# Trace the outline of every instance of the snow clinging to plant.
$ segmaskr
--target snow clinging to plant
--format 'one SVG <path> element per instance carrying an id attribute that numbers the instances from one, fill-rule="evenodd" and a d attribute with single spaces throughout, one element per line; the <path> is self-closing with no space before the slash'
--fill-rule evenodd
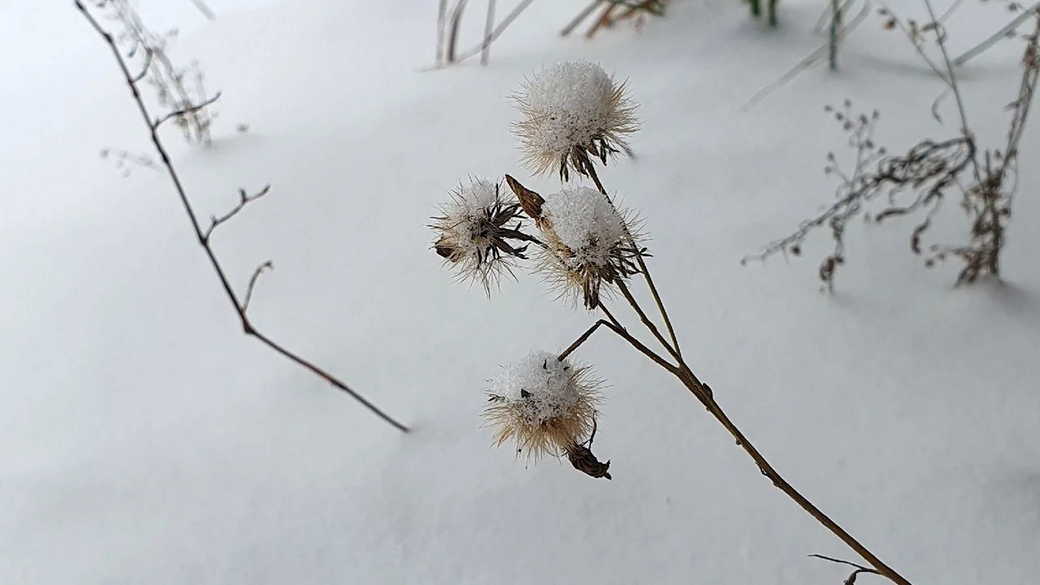
<path id="1" fill-rule="evenodd" d="M 486 418 L 498 428 L 496 444 L 514 438 L 518 451 L 534 457 L 542 455 L 558 455 L 585 439 L 590 431 L 595 413 L 595 384 L 586 377 L 587 368 L 576 367 L 567 360 L 558 360 L 555 354 L 543 351 L 533 351 L 522 359 L 504 366 L 500 374 L 489 383 L 490 404 L 485 413 Z"/>
<path id="2" fill-rule="evenodd" d="M 506 202 L 501 196 L 499 185 L 482 179 L 474 179 L 454 192 L 451 200 L 441 208 L 442 215 L 434 218 L 431 226 L 438 235 L 433 248 L 446 262 L 455 266 L 458 274 L 461 278 L 480 281 L 486 291 L 490 292 L 491 285 L 502 271 L 510 271 L 510 263 L 516 258 L 523 258 L 526 245 L 521 243 L 530 239 L 518 229 L 522 219 L 518 202 Z"/>
<path id="3" fill-rule="evenodd" d="M 521 140 L 525 161 L 537 172 L 546 172 L 557 167 L 562 176 L 566 176 L 569 157 L 586 157 L 586 152 L 602 158 L 627 147 L 621 135 L 633 132 L 636 128 L 633 107 L 625 97 L 623 84 L 618 84 L 598 65 L 586 62 L 567 62 L 547 68 L 527 79 L 516 98 L 524 118 L 517 125 L 517 134 Z M 579 164 L 575 169 L 584 174 Z"/>
<path id="4" fill-rule="evenodd" d="M 547 197 L 543 205 L 543 215 L 551 223 L 553 231 L 561 244 L 565 245 L 574 255 L 563 258 L 564 262 L 573 268 L 590 265 L 602 267 L 608 264 L 612 250 L 623 241 L 624 231 L 622 220 L 609 202 L 597 191 L 588 187 L 581 186 L 573 188 L 565 188 L 561 191 Z"/>

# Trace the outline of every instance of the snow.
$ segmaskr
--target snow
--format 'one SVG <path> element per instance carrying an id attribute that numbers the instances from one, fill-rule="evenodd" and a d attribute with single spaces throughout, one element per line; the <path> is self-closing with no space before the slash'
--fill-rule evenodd
<path id="1" fill-rule="evenodd" d="M 624 90 L 598 65 L 587 62 L 563 62 L 539 71 L 524 82 L 520 93 L 516 99 L 525 118 L 517 124 L 517 132 L 523 143 L 527 159 L 536 172 L 546 171 L 576 146 L 584 147 L 604 138 L 618 151 L 626 145 L 621 135 L 634 131 L 635 125 L 632 115 L 632 107 L 624 96 Z"/>
<path id="2" fill-rule="evenodd" d="M 557 193 L 546 196 L 543 206 L 543 213 L 551 225 L 551 229 L 561 243 L 573 252 L 573 256 L 566 257 L 562 260 L 573 268 L 589 265 L 603 267 L 607 265 L 612 248 L 620 244 L 624 235 L 624 228 L 620 217 L 608 200 L 596 190 L 585 186 L 579 186 L 563 189 Z"/>
<path id="3" fill-rule="evenodd" d="M 452 195 L 450 201 L 442 207 L 441 215 L 435 218 L 432 227 L 439 236 L 433 245 L 449 264 L 455 264 L 457 273 L 462 279 L 472 278 L 481 280 L 485 287 L 489 286 L 489 279 L 500 271 L 503 262 L 508 262 L 509 256 L 499 257 L 489 256 L 493 244 L 489 234 L 489 220 L 502 206 L 507 205 L 500 196 L 499 185 L 483 179 L 471 179 L 469 184 L 460 186 Z"/>
<path id="4" fill-rule="evenodd" d="M 588 438 L 594 415 L 594 405 L 596 401 L 595 383 L 590 379 L 586 368 L 576 367 L 568 360 L 558 360 L 555 353 L 543 351 L 532 351 L 524 359 L 503 366 L 502 370 L 489 384 L 490 405 L 485 412 L 486 419 L 499 427 L 496 444 L 515 437 L 517 450 L 533 457 L 558 454 Z"/>
<path id="5" fill-rule="evenodd" d="M 150 153 L 148 141 L 109 53 L 69 3 L 9 2 L 0 7 L 10 50 L 0 55 L 6 130 L 0 142 L 0 218 L 0 524 L 0 583 L 30 584 L 541 583 L 841 583 L 846 569 L 805 556 L 811 553 L 854 559 L 838 541 L 777 491 L 677 382 L 601 327 L 572 357 L 607 381 L 599 406 L 595 454 L 611 463 L 612 482 L 594 480 L 553 459 L 529 465 L 496 448 L 483 420 L 488 378 L 533 346 L 561 351 L 592 323 L 590 313 L 555 302 L 539 280 L 521 273 L 492 298 L 446 279 L 425 227 L 461 177 L 511 174 L 540 194 L 560 189 L 555 176 L 526 177 L 510 126 L 517 116 L 510 98 L 525 75 L 557 62 L 593 60 L 623 80 L 639 109 L 641 131 L 630 136 L 636 159 L 614 159 L 599 175 L 640 212 L 653 243 L 651 266 L 692 369 L 713 387 L 717 400 L 790 482 L 915 584 L 1032 583 L 1040 572 L 1040 270 L 1036 264 L 1039 168 L 1040 132 L 1028 127 L 1004 266 L 1007 282 L 955 288 L 956 263 L 928 270 L 907 250 L 911 221 L 851 226 L 835 295 L 819 295 L 815 271 L 830 242 L 822 232 L 805 244 L 802 257 L 740 267 L 739 260 L 829 201 L 835 184 L 822 171 L 828 149 L 841 153 L 844 136 L 822 109 L 850 97 L 858 109 L 882 111 L 876 141 L 897 153 L 925 136 L 941 139 L 956 132 L 951 100 L 939 103 L 945 126 L 928 113 L 942 87 L 903 39 L 868 17 L 842 48 L 839 73 L 811 68 L 746 112 L 745 101 L 826 39 L 812 32 L 820 2 L 782 2 L 779 31 L 764 30 L 733 0 L 675 2 L 667 19 L 605 31 L 592 41 L 557 36 L 581 4 L 536 2 L 492 48 L 491 63 L 420 72 L 433 58 L 435 2 L 209 2 L 219 17 L 205 24 L 185 1 L 174 53 L 198 58 L 211 88 L 223 90 L 212 148 L 188 147 L 172 127 L 165 136 L 201 217 L 223 212 L 269 181 L 273 191 L 223 227 L 213 245 L 241 288 L 259 262 L 272 258 L 276 269 L 261 279 L 250 308 L 258 328 L 334 372 L 415 429 L 402 436 L 320 380 L 244 337 L 165 177 L 144 167 L 125 178 L 97 153 L 104 148 Z M 970 121 L 989 145 L 1002 140 L 1016 83 L 1019 45 L 1007 42 L 972 61 L 960 75 Z M 1001 7 L 967 1 L 946 23 L 954 55 L 986 37 L 1010 18 Z M 931 241 L 962 242 L 967 229 L 955 204 L 936 217 Z M 891 6 L 923 23 L 921 6 L 908 0 Z M 639 322 L 613 300 L 611 307 L 633 331 Z M 484 25 L 478 9 L 467 25 L 469 38 Z"/>

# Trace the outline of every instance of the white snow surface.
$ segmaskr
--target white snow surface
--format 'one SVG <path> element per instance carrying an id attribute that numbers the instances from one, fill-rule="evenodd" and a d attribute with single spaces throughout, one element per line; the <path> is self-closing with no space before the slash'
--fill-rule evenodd
<path id="1" fill-rule="evenodd" d="M 624 235 L 622 220 L 607 199 L 595 189 L 586 186 L 566 187 L 557 193 L 546 196 L 542 207 L 543 213 L 549 220 L 553 230 L 561 242 L 574 252 L 574 256 L 560 259 L 573 267 L 594 265 L 603 267 L 607 264 L 610 252 L 621 240 Z"/>
<path id="2" fill-rule="evenodd" d="M 183 29 L 171 50 L 185 60 L 198 57 L 210 87 L 223 91 L 211 148 L 188 147 L 172 127 L 163 133 L 200 217 L 223 213 L 237 203 L 237 188 L 273 190 L 217 231 L 213 247 L 241 291 L 258 263 L 272 258 L 276 269 L 262 276 L 249 309 L 257 328 L 340 376 L 414 429 L 402 435 L 317 378 L 245 336 L 193 235 L 167 176 L 143 167 L 124 177 L 97 153 L 106 146 L 155 156 L 110 54 L 69 2 L 0 2 L 7 51 L 0 52 L 1 104 L 7 115 L 0 145 L 0 279 L 0 584 L 292 585 L 437 583 L 452 584 L 840 584 L 847 568 L 807 557 L 813 552 L 855 560 L 854 554 L 775 489 L 680 384 L 601 327 L 573 356 L 607 381 L 597 419 L 596 456 L 611 460 L 612 481 L 593 480 L 552 459 L 529 465 L 491 444 L 481 418 L 489 378 L 530 347 L 565 348 L 597 317 L 555 301 L 539 280 L 521 272 L 492 297 L 456 283 L 430 248 L 429 220 L 460 177 L 512 175 L 542 194 L 560 189 L 556 177 L 529 177 L 520 166 L 511 96 L 525 76 L 559 61 L 590 60 L 629 84 L 642 127 L 630 140 L 637 157 L 612 160 L 600 176 L 638 210 L 653 241 L 652 269 L 692 368 L 711 385 L 720 404 L 791 483 L 916 585 L 1034 584 L 1040 571 L 1040 269 L 1040 197 L 1040 126 L 1026 129 L 1019 185 L 1003 266 L 1007 282 L 954 288 L 955 262 L 927 270 L 908 248 L 912 220 L 851 226 L 835 295 L 819 295 L 815 272 L 830 243 L 824 232 L 807 241 L 802 256 L 740 267 L 739 259 L 830 201 L 835 183 L 822 173 L 826 151 L 848 155 L 823 106 L 851 98 L 856 108 L 881 110 L 877 142 L 899 153 L 923 137 L 942 139 L 957 133 L 952 99 L 939 101 L 940 125 L 929 111 L 943 87 L 904 40 L 869 16 L 842 47 L 838 73 L 812 67 L 746 112 L 740 105 L 827 39 L 813 30 L 823 2 L 781 1 L 779 29 L 769 31 L 734 0 L 675 1 L 666 19 L 561 39 L 557 32 L 585 3 L 536 2 L 492 48 L 490 62 L 422 72 L 433 58 L 436 2 L 208 1 L 219 17 L 210 24 L 186 2 L 140 1 Z M 1007 41 L 959 70 L 970 122 L 987 146 L 1001 143 L 1017 82 L 1020 45 Z M 1011 17 L 1000 5 L 965 1 L 945 24 L 954 55 L 986 37 Z M 962 242 L 968 228 L 951 200 L 926 234 L 926 242 Z M 906 0 L 889 5 L 919 22 L 928 20 L 919 2 Z M 475 43 L 484 21 L 478 1 L 463 33 Z M 635 332 L 639 321 L 614 300 L 614 312 Z"/>
<path id="3" fill-rule="evenodd" d="M 579 399 L 578 388 L 575 383 L 573 367 L 568 360 L 558 360 L 556 354 L 544 351 L 532 351 L 521 360 L 504 365 L 502 370 L 491 382 L 488 389 L 490 394 L 504 398 L 509 402 L 521 404 L 525 406 L 517 412 L 526 418 L 529 424 L 536 425 L 554 418 L 566 415 Z"/>

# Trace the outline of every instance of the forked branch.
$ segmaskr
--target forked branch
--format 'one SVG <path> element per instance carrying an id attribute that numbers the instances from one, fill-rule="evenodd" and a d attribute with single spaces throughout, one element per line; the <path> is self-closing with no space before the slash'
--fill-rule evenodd
<path id="1" fill-rule="evenodd" d="M 237 214 L 247 204 L 268 193 L 268 187 L 251 196 L 240 190 L 240 203 L 221 218 L 213 218 L 209 228 L 204 231 L 185 191 L 179 176 L 158 134 L 159 127 L 163 121 L 197 110 L 213 102 L 220 94 L 199 105 L 170 113 L 154 122 L 136 86 L 137 76 L 131 74 L 127 63 L 117 46 L 113 35 L 102 28 L 98 22 L 80 0 L 74 0 L 75 6 L 110 48 L 129 88 L 135 103 L 149 132 L 151 141 L 160 157 L 192 226 L 195 236 L 202 247 L 221 285 L 239 320 L 245 334 L 252 336 L 273 350 L 313 373 L 352 397 L 375 415 L 402 432 L 410 430 L 346 384 L 311 362 L 290 351 L 260 332 L 254 327 L 247 314 L 248 305 L 258 277 L 265 268 L 270 268 L 270 262 L 264 263 L 254 271 L 245 295 L 245 299 L 240 302 L 209 242 L 213 229 Z"/>

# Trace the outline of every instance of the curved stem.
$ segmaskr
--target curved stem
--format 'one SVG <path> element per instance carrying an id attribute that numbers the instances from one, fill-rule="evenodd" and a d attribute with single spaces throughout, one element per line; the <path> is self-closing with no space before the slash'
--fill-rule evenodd
<path id="1" fill-rule="evenodd" d="M 670 349 L 677 357 L 681 358 L 681 350 L 674 329 L 663 302 L 641 253 L 637 253 L 636 257 L 638 265 L 652 295 L 665 324 L 672 342 Z M 592 179 L 600 192 L 617 212 L 616 207 L 600 180 L 593 164 L 589 160 L 588 164 L 582 165 Z M 626 236 L 631 244 L 638 252 L 638 248 L 627 225 L 623 225 Z"/>
<path id="2" fill-rule="evenodd" d="M 325 380 L 338 389 L 348 394 L 378 417 L 402 432 L 408 432 L 409 428 L 402 424 L 344 383 L 307 360 L 288 350 L 255 329 L 246 313 L 248 303 L 240 302 L 210 244 L 211 230 L 225 220 L 214 219 L 210 230 L 204 231 L 190 202 L 171 160 L 158 135 L 158 123 L 154 123 L 140 95 L 132 75 L 111 34 L 104 30 L 85 7 L 80 0 L 75 0 L 75 5 L 110 48 L 124 76 L 139 111 L 150 133 L 150 138 L 164 165 L 190 222 L 198 242 L 203 249 L 229 301 L 238 317 L 244 333 L 257 339 L 273 350 Z M 242 192 L 242 205 L 260 196 L 248 197 Z M 229 218 L 239 211 L 240 206 L 224 218 Z M 251 292 L 257 273 L 247 292 Z"/>

